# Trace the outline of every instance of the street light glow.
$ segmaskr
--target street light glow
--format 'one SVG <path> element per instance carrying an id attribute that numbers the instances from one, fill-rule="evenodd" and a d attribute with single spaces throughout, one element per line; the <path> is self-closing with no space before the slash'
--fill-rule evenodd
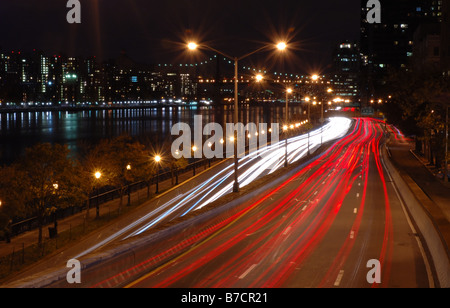
<path id="1" fill-rule="evenodd" d="M 256 77 L 256 81 L 259 82 L 261 82 L 263 80 L 263 76 L 260 74 L 259 73 Z"/>
<path id="2" fill-rule="evenodd" d="M 161 160 L 161 156 L 160 155 L 156 155 L 154 159 L 155 161 L 155 162 L 159 163 Z"/>
<path id="3" fill-rule="evenodd" d="M 287 48 L 287 44 L 285 42 L 281 42 L 277 44 L 277 49 L 281 51 L 285 50 Z"/>
<path id="4" fill-rule="evenodd" d="M 95 174 L 95 178 L 98 179 L 100 179 L 102 175 L 100 172 L 96 172 Z"/>
<path id="5" fill-rule="evenodd" d="M 191 50 L 195 50 L 199 47 L 198 46 L 196 43 L 192 42 L 191 42 L 187 44 L 188 49 Z"/>

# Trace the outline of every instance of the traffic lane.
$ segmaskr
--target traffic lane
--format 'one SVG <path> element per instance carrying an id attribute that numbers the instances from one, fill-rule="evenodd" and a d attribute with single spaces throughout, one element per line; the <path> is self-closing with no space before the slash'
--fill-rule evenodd
<path id="1" fill-rule="evenodd" d="M 180 199 L 163 205 L 158 210 L 158 215 L 148 214 L 145 222 L 138 222 L 142 225 L 137 230 L 129 234 L 126 238 L 132 237 L 143 233 L 161 222 L 184 216 L 190 212 L 197 210 L 225 195 L 232 192 L 234 180 L 234 173 L 233 166 L 231 164 L 219 172 L 213 175 L 188 193 L 180 197 Z M 239 160 L 239 182 L 241 187 L 247 185 L 256 179 L 260 178 L 277 170 L 284 166 L 284 156 L 285 150 L 284 141 L 276 144 L 264 147 L 251 154 L 244 157 Z M 332 118 L 324 127 L 309 134 L 290 138 L 288 144 L 288 159 L 291 163 L 300 159 L 306 156 L 309 148 L 312 154 L 322 143 L 341 137 L 346 134 L 352 122 L 351 120 L 343 118 Z"/>
<path id="2" fill-rule="evenodd" d="M 223 263 L 222 258 L 237 260 L 235 266 L 243 267 L 240 257 L 232 256 L 236 251 L 242 252 L 244 248 L 248 247 L 247 241 L 241 239 L 248 235 L 248 231 L 243 235 L 242 230 L 255 225 L 253 222 L 255 215 L 248 215 L 246 219 L 240 219 L 239 224 L 235 222 L 236 228 L 232 231 L 234 242 L 221 233 L 222 236 L 217 235 L 208 240 L 208 245 L 202 242 L 200 250 L 194 249 L 160 269 L 147 275 L 144 280 L 139 281 L 134 285 L 139 286 L 150 286 L 163 287 L 170 286 L 181 287 L 192 286 L 193 282 L 207 281 L 211 278 L 199 278 L 202 274 L 207 266 L 215 267 L 215 260 L 220 260 L 219 265 Z M 288 230 L 280 231 L 280 226 L 273 230 L 274 234 L 266 234 L 262 237 L 258 237 L 258 242 L 264 247 L 274 239 L 281 239 L 280 234 L 282 235 Z M 287 221 L 283 218 L 290 216 L 285 212 L 283 216 L 278 214 L 270 219 L 269 222 L 275 224 Z M 257 262 L 248 265 L 248 269 L 244 269 L 242 273 L 238 277 L 246 276 L 257 267 Z M 311 225 L 307 223 L 302 225 L 309 231 L 305 233 L 305 238 L 312 235 L 315 229 L 307 227 Z M 275 194 L 272 194 L 264 200 L 270 203 L 274 201 L 280 202 L 276 198 Z M 228 276 L 221 275 L 222 278 L 215 277 L 215 283 L 224 283 Z M 336 172 L 336 168 L 325 168 L 329 175 Z M 345 191 L 345 189 L 333 189 L 332 185 L 328 185 L 329 191 Z M 318 190 L 308 189 L 313 198 L 317 194 Z M 320 227 L 320 219 L 316 219 L 315 228 Z M 289 250 L 282 247 L 277 249 L 278 251 Z M 288 242 L 287 244 L 292 250 L 293 244 Z M 287 190 L 288 192 L 294 188 L 299 188 L 293 183 L 294 187 Z M 278 206 L 284 207 L 287 201 Z M 321 209 L 319 205 L 311 208 Z M 329 202 L 327 205 L 332 206 L 334 202 Z M 336 178 L 336 183 L 343 183 Z M 183 264 L 190 264 L 184 269 Z M 277 252 L 275 250 L 275 255 L 272 254 L 272 258 L 276 256 Z M 329 209 L 325 209 L 322 213 L 326 213 Z M 255 251 L 260 251 L 255 245 Z M 310 215 L 311 219 L 314 219 L 314 215 Z M 236 246 L 241 241 L 242 245 Z M 324 215 L 316 215 L 320 218 Z M 293 198 L 299 200 L 303 198 Z M 264 226 L 269 226 L 267 222 Z M 270 248 L 266 251 L 272 251 Z M 251 242 L 255 243 L 255 239 Z M 207 273 L 211 273 L 210 269 Z M 162 281 L 158 281 L 161 277 Z M 340 152 L 335 149 L 335 152 Z M 316 200 L 309 200 L 312 202 Z M 322 183 L 323 179 L 319 182 Z"/>
<path id="3" fill-rule="evenodd" d="M 351 154 L 359 159 L 358 164 L 354 167 L 351 175 L 352 181 L 348 185 L 349 187 L 335 220 L 327 233 L 311 254 L 310 258 L 295 261 L 295 269 L 292 273 L 290 278 L 285 285 L 289 287 L 333 287 L 337 280 L 339 286 L 339 281 L 338 277 L 342 276 L 341 267 L 350 252 L 353 248 L 354 239 L 358 236 L 358 232 L 364 212 L 364 204 L 368 183 L 368 163 L 370 152 L 369 148 L 371 144 L 366 142 Z"/>
<path id="4" fill-rule="evenodd" d="M 245 215 L 191 250 L 150 274 L 142 281 L 137 282 L 133 287 L 209 287 L 230 284 L 230 280 L 240 280 L 233 282 L 233 286 L 244 286 L 252 281 L 250 273 L 258 262 L 255 258 L 255 254 L 261 256 L 261 250 L 266 248 L 275 258 L 279 252 L 283 251 L 284 247 L 273 243 L 279 239 L 279 234 L 286 232 L 288 224 L 299 217 L 290 214 L 298 212 L 292 205 L 295 198 L 280 205 L 278 198 L 284 194 L 280 193 L 271 194 L 266 200 L 265 204 L 258 205 Z M 274 252 L 273 248 L 279 250 Z M 278 219 L 273 219 L 274 215 Z M 291 182 L 293 186 L 297 185 Z"/>
<path id="5" fill-rule="evenodd" d="M 394 188 L 385 170 L 381 166 L 381 160 L 377 146 L 372 152 L 370 161 L 367 186 L 367 195 L 364 199 L 364 192 L 356 192 L 356 196 L 363 196 L 363 203 L 359 209 L 355 208 L 359 201 L 354 198 L 355 191 L 350 193 L 343 206 L 338 221 L 350 217 L 353 209 L 353 214 L 364 212 L 359 230 L 353 225 L 349 231 L 348 236 L 340 251 L 320 286 L 331 287 L 335 286 L 346 287 L 369 287 L 373 286 L 388 287 L 404 287 L 408 288 L 429 287 L 429 282 L 425 262 L 420 250 L 416 237 L 413 233 Z M 367 268 L 367 262 L 374 259 L 382 261 L 381 285 L 371 285 L 367 280 L 367 274 L 371 268 Z M 326 248 L 338 239 L 331 238 L 324 242 Z M 316 251 L 318 255 L 325 253 L 324 249 Z M 364 187 L 359 180 L 358 187 Z M 311 265 L 321 269 L 321 265 Z M 334 231 L 329 235 L 335 235 Z"/>
<path id="6" fill-rule="evenodd" d="M 314 286 L 328 286 L 331 280 L 332 286 L 371 287 L 367 280 L 367 260 L 379 258 L 383 266 L 382 276 L 383 286 L 390 287 L 400 286 L 411 287 L 428 285 L 424 275 L 424 266 L 413 238 L 405 236 L 410 230 L 403 212 L 392 208 L 395 202 L 391 203 L 385 177 L 382 171 L 378 153 L 380 135 L 373 132 L 376 143 L 371 154 L 370 146 L 365 148 L 366 158 L 361 159 L 360 171 L 355 167 L 350 175 L 341 171 L 341 175 L 366 181 L 363 186 L 357 179 L 352 182 L 341 206 L 337 199 L 330 202 L 331 208 L 323 207 L 324 212 L 315 212 L 305 224 L 294 224 L 299 218 L 299 210 L 287 212 L 288 208 L 293 209 L 293 204 L 288 205 L 283 212 L 277 214 L 265 223 L 252 238 L 244 238 L 232 243 L 232 236 L 239 236 L 239 232 L 211 238 L 201 251 L 192 252 L 178 259 L 164 270 L 165 279 L 159 282 L 147 280 L 148 286 L 163 287 L 167 286 L 182 287 L 193 286 L 216 287 L 280 286 L 285 287 Z M 280 192 L 279 196 L 271 196 L 270 201 L 266 199 L 269 208 L 279 204 Z M 242 227 L 252 225 L 252 214 L 241 219 Z M 330 195 L 323 195 L 321 200 L 340 196 L 329 191 Z M 344 190 L 349 180 L 340 180 L 343 186 L 332 190 Z M 361 153 L 356 150 L 353 154 L 347 153 L 345 157 L 352 158 Z M 289 241 L 287 236 L 291 231 L 295 232 L 292 237 L 295 241 Z M 403 222 L 394 228 L 392 224 L 393 220 Z M 364 195 L 364 190 L 367 194 L 362 202 L 358 197 Z M 330 213 L 339 212 L 335 219 Z M 189 268 L 183 268 L 183 264 L 190 264 Z M 328 172 L 335 172 L 336 168 L 331 168 Z M 344 157 L 337 159 L 340 164 Z M 420 281 L 417 285 L 410 281 Z M 355 192 L 356 201 L 352 199 Z M 418 267 L 418 271 L 410 270 Z M 394 242 L 394 236 L 399 239 Z M 407 262 L 402 262 L 406 256 Z"/>

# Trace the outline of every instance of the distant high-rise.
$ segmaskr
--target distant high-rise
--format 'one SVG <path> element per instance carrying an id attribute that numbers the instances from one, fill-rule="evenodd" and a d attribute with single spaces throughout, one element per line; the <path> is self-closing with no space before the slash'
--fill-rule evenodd
<path id="1" fill-rule="evenodd" d="M 360 54 L 359 46 L 357 43 L 353 43 L 346 41 L 339 44 L 336 48 L 333 55 L 333 68 L 330 77 L 330 81 L 335 95 L 343 99 L 348 99 L 352 101 L 356 101 L 359 99 L 360 91 Z"/>
<path id="2" fill-rule="evenodd" d="M 380 0 L 381 6 L 381 23 L 369 23 L 366 18 L 369 10 L 367 7 L 367 0 L 361 0 L 361 51 L 363 62 L 363 74 L 365 83 L 363 85 L 363 95 L 367 100 L 373 96 L 375 92 L 380 92 L 385 83 L 385 77 L 390 69 L 406 69 L 411 61 L 413 54 L 414 38 L 414 34 L 420 23 L 426 22 L 430 23 L 442 21 L 442 0 Z"/>

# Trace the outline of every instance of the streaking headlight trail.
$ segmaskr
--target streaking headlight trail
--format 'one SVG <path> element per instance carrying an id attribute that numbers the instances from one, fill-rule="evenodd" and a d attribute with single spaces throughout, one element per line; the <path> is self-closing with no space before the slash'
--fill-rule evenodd
<path id="1" fill-rule="evenodd" d="M 233 184 L 231 180 L 234 173 L 233 166 L 230 165 L 217 174 L 213 176 L 200 186 L 192 189 L 176 199 L 161 206 L 141 219 L 140 222 L 155 215 L 158 215 L 143 226 L 126 237 L 129 238 L 143 233 L 175 212 L 181 210 L 180 216 L 184 216 L 192 211 L 198 210 L 220 198 L 232 192 Z M 288 162 L 293 163 L 305 157 L 309 152 L 313 153 L 324 143 L 344 137 L 348 132 L 352 124 L 352 120 L 347 118 L 330 118 L 328 123 L 322 127 L 306 134 L 288 139 Z M 276 171 L 284 166 L 285 144 L 285 139 L 275 144 L 270 145 L 239 160 L 239 169 L 241 172 L 239 178 L 242 187 L 261 177 Z M 193 202 L 194 196 L 201 196 L 199 199 Z"/>

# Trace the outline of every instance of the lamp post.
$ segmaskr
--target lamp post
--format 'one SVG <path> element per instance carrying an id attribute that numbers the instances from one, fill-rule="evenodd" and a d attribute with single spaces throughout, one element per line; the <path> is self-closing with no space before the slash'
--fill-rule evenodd
<path id="1" fill-rule="evenodd" d="M 208 168 L 212 167 L 211 166 L 211 158 L 208 158 Z M 210 142 L 209 141 L 208 146 L 211 150 L 212 146 L 212 143 Z"/>
<path id="2" fill-rule="evenodd" d="M 310 97 L 306 97 L 305 100 L 308 104 L 308 122 L 310 122 L 310 99 L 311 101 Z"/>
<path id="3" fill-rule="evenodd" d="M 285 117 L 285 121 L 286 125 L 288 125 L 289 119 L 288 109 L 289 107 L 288 101 L 289 97 L 288 96 L 294 91 L 290 88 L 286 88 L 286 106 Z M 288 165 L 288 130 L 286 130 L 285 143 L 285 166 L 287 169 Z"/>
<path id="4" fill-rule="evenodd" d="M 99 182 L 102 176 L 102 173 L 98 171 L 94 174 L 94 175 L 96 179 L 96 188 L 97 192 L 96 205 L 96 218 L 98 219 L 100 217 L 99 208 Z"/>
<path id="5" fill-rule="evenodd" d="M 160 163 L 162 159 L 160 155 L 156 155 L 154 158 L 154 160 L 157 164 L 157 168 L 156 181 L 156 190 L 155 194 L 159 194 L 159 179 L 160 167 Z"/>
<path id="6" fill-rule="evenodd" d="M 234 73 L 234 120 L 235 128 L 238 123 L 239 113 L 239 105 L 238 101 L 239 97 L 238 93 L 239 89 L 239 84 L 238 66 L 240 61 L 254 54 L 268 49 L 268 46 L 264 46 L 253 51 L 240 57 L 233 57 L 216 49 L 206 45 L 199 45 L 194 42 L 190 42 L 187 44 L 187 48 L 192 51 L 196 50 L 200 48 L 208 49 L 221 55 L 229 59 L 234 61 L 235 68 Z M 238 134 L 236 130 L 234 132 L 234 161 L 235 159 L 234 168 L 234 179 L 233 192 L 238 193 L 240 189 L 238 178 L 238 168 L 239 164 L 238 155 L 238 149 L 237 145 L 238 139 Z M 283 51 L 287 49 L 287 45 L 285 42 L 281 42 L 276 45 L 276 47 L 279 51 Z"/>
<path id="7" fill-rule="evenodd" d="M 131 186 L 130 186 L 131 184 L 128 180 L 127 183 L 128 181 L 127 190 L 128 195 L 127 198 L 128 198 L 127 202 L 127 206 L 130 206 L 131 204 Z M 127 172 L 129 172 L 131 170 L 131 166 L 129 163 L 126 167 Z"/>
<path id="8" fill-rule="evenodd" d="M 324 106 L 325 102 L 322 102 L 321 120 L 321 124 L 323 125 L 324 121 Z M 327 90 L 328 95 L 331 95 L 333 93 L 333 89 L 329 88 Z"/>
<path id="9" fill-rule="evenodd" d="M 289 94 L 293 94 L 293 89 L 288 86 L 286 86 L 285 99 L 285 124 L 283 125 L 283 129 L 286 135 L 285 142 L 285 167 L 288 167 L 288 140 L 289 120 Z M 264 77 L 260 74 L 259 74 L 255 76 L 256 82 L 260 83 L 261 82 L 263 81 Z"/>
<path id="10" fill-rule="evenodd" d="M 197 175 L 196 174 L 196 165 L 195 152 L 199 149 L 194 145 L 192 148 L 193 155 L 194 159 L 193 166 L 193 176 Z"/>

